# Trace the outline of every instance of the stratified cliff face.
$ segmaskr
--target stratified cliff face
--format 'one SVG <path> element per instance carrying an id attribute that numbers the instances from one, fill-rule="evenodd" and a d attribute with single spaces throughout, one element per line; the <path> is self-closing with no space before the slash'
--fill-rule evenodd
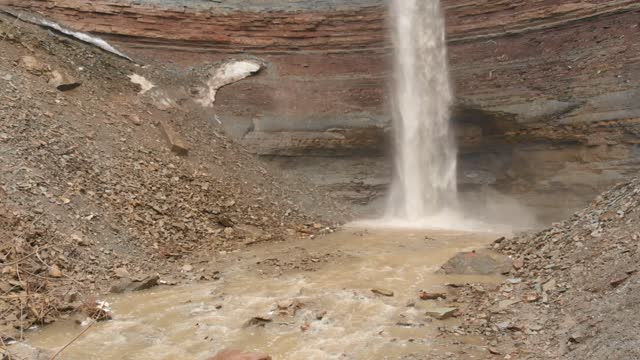
<path id="1" fill-rule="evenodd" d="M 448 26 L 449 53 L 458 104 L 454 113 L 463 154 L 463 168 L 471 178 L 489 173 L 482 178 L 517 192 L 546 191 L 557 183 L 584 186 L 587 192 L 638 168 L 635 162 L 640 124 L 640 1 L 632 0 L 443 0 Z M 104 36 L 140 60 L 160 59 L 186 65 L 250 57 L 260 60 L 266 67 L 256 76 L 222 88 L 216 98 L 215 113 L 247 148 L 262 155 L 345 155 L 382 152 L 390 118 L 386 87 L 390 74 L 390 46 L 386 29 L 386 9 L 382 0 L 334 1 L 210 1 L 49 0 L 1 0 L 10 7 L 38 12 L 70 27 Z"/>

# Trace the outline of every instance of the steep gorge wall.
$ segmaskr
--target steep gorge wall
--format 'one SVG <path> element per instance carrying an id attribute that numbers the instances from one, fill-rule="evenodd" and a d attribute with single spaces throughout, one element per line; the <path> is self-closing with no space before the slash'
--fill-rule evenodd
<path id="1" fill-rule="evenodd" d="M 452 72 L 458 104 L 455 113 L 464 169 L 490 174 L 491 181 L 515 192 L 565 191 L 559 184 L 585 186 L 583 193 L 637 170 L 637 146 L 640 130 L 640 3 L 636 0 L 444 0 Z M 217 62 L 233 58 L 258 58 L 266 67 L 259 75 L 225 87 L 218 94 L 215 111 L 235 136 L 254 152 L 266 155 L 341 155 L 382 153 L 390 118 L 387 93 L 390 64 L 390 46 L 386 30 L 386 8 L 381 0 L 316 2 L 312 1 L 156 1 L 98 0 L 90 2 L 75 0 L 0 0 L 11 8 L 35 11 L 75 29 L 100 34 L 144 62 L 159 59 L 185 65 Z"/>

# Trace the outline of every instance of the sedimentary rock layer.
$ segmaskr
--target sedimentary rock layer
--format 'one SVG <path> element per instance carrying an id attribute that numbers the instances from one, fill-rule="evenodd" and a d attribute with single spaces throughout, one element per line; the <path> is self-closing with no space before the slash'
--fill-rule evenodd
<path id="1" fill-rule="evenodd" d="M 251 151 L 266 155 L 331 155 L 380 152 L 384 147 L 385 132 L 391 118 L 387 87 L 391 66 L 391 47 L 387 33 L 386 9 L 382 0 L 333 1 L 229 0 L 218 2 L 201 1 L 119 0 L 0 0 L 11 9 L 37 12 L 70 27 L 105 37 L 141 62 L 170 61 L 184 65 L 219 63 L 233 59 L 256 59 L 265 65 L 258 75 L 219 89 L 213 112 Z M 590 162 L 588 172 L 611 179 L 610 173 L 634 171 L 640 125 L 640 1 L 628 0 L 443 0 L 447 20 L 450 62 L 458 104 L 454 113 L 464 164 L 494 173 L 498 182 L 507 178 L 511 183 L 536 177 L 548 179 L 569 163 L 579 167 Z M 582 179 L 561 179 L 568 183 Z"/>
<path id="2" fill-rule="evenodd" d="M 283 154 L 335 152 L 341 145 L 335 134 L 335 128 L 384 128 L 390 118 L 385 94 L 389 70 L 389 42 L 386 33 L 386 10 L 380 0 L 363 0 L 330 7 L 309 2 L 238 2 L 206 3 L 191 1 L 152 1 L 4 0 L 5 6 L 37 12 L 75 29 L 102 35 L 143 59 L 162 58 L 187 64 L 220 61 L 233 57 L 257 57 L 269 64 L 260 76 L 222 89 L 217 113 L 235 126 L 270 134 L 252 134 L 245 141 L 258 152 Z M 511 1 L 444 0 L 453 75 L 459 102 L 469 109 L 480 109 L 495 116 L 485 117 L 486 123 L 464 123 L 479 135 L 492 136 L 529 123 L 566 123 L 615 120 L 640 117 L 640 105 L 634 100 L 639 95 L 640 69 L 640 3 L 634 0 L 586 1 L 569 0 Z M 355 142 L 367 148 L 376 147 L 378 135 L 370 139 Z M 345 152 L 353 151 L 353 139 L 345 142 Z M 512 119 L 507 129 L 499 119 Z M 371 131 L 357 131 L 361 135 L 375 133 Z M 286 138 L 281 141 L 273 141 L 274 136 Z M 322 134 L 332 128 L 334 134 Z"/>

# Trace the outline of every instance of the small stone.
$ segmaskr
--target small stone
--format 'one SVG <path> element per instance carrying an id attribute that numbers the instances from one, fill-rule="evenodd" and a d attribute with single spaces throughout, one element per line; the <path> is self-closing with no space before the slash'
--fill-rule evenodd
<path id="1" fill-rule="evenodd" d="M 53 277 L 54 278 L 60 278 L 64 275 L 63 274 L 57 265 L 54 265 L 49 268 L 49 276 Z"/>
<path id="2" fill-rule="evenodd" d="M 383 296 L 390 297 L 394 296 L 394 292 L 392 291 L 380 288 L 375 288 L 371 290 L 374 294 L 382 295 Z"/>
<path id="3" fill-rule="evenodd" d="M 491 347 L 489 347 L 488 350 L 490 354 L 497 355 L 501 355 L 501 352 L 495 348 Z"/>
<path id="4" fill-rule="evenodd" d="M 552 279 L 542 285 L 542 289 L 545 293 L 546 292 L 553 290 L 556 286 L 556 282 L 555 279 Z"/>
<path id="5" fill-rule="evenodd" d="M 530 325 L 528 328 L 529 330 L 538 332 L 539 331 L 543 330 L 543 326 L 538 324 L 533 324 L 535 325 Z"/>
<path id="6" fill-rule="evenodd" d="M 520 302 L 520 300 L 519 300 L 507 299 L 509 300 L 504 300 L 500 301 L 498 305 L 499 309 L 505 309 L 511 306 Z"/>
<path id="7" fill-rule="evenodd" d="M 524 260 L 521 256 L 513 261 L 512 265 L 515 270 L 519 270 L 523 268 L 524 266 Z"/>
<path id="8" fill-rule="evenodd" d="M 129 116 L 131 123 L 137 126 L 141 126 L 143 123 L 143 122 L 138 116 L 134 114 L 134 115 Z"/>
<path id="9" fill-rule="evenodd" d="M 569 338 L 569 341 L 573 343 L 580 343 L 584 342 L 587 338 L 585 335 L 579 332 L 575 332 L 577 333 L 573 333 Z"/>
<path id="10" fill-rule="evenodd" d="M 72 234 L 71 237 L 76 243 L 79 246 L 89 246 L 89 243 L 77 234 Z"/>
<path id="11" fill-rule="evenodd" d="M 424 291 L 420 291 L 419 296 L 421 300 L 429 300 L 446 299 L 446 294 L 442 293 L 435 292 L 431 293 Z"/>
<path id="12" fill-rule="evenodd" d="M 80 298 L 80 293 L 79 293 L 76 291 L 71 291 L 64 296 L 64 301 L 68 303 L 72 303 L 77 302 Z"/>
<path id="13" fill-rule="evenodd" d="M 114 270 L 114 273 L 117 278 L 131 278 L 131 275 L 126 268 L 122 267 Z"/>
<path id="14" fill-rule="evenodd" d="M 267 324 L 273 321 L 272 320 L 272 319 L 266 317 L 262 317 L 258 316 L 259 317 L 254 317 L 245 322 L 243 325 L 244 328 L 251 327 L 263 327 Z"/>
<path id="15" fill-rule="evenodd" d="M 57 71 L 52 71 L 50 81 L 49 79 L 49 84 L 53 85 L 57 89 L 60 91 L 67 91 L 72 90 L 80 86 L 82 83 L 78 81 L 74 78 L 67 74 Z"/>
<path id="16" fill-rule="evenodd" d="M 234 224 L 235 225 L 233 221 L 229 218 L 229 217 L 222 215 L 218 217 L 218 223 L 226 228 L 233 228 Z"/>
<path id="17" fill-rule="evenodd" d="M 149 276 L 143 279 L 142 281 L 138 282 L 133 282 L 132 287 L 131 285 L 130 291 L 139 291 L 148 289 L 154 287 L 158 285 L 159 277 L 158 275 L 152 275 L 154 276 Z"/>
<path id="18" fill-rule="evenodd" d="M 610 280 L 610 285 L 615 288 L 616 287 L 617 287 L 626 281 L 630 276 L 626 274 L 622 274 L 624 275 L 619 275 L 616 277 L 611 281 Z"/>
<path id="19" fill-rule="evenodd" d="M 182 268 L 182 271 L 185 272 L 191 272 L 193 270 L 193 266 L 189 264 L 185 264 Z"/>
<path id="20" fill-rule="evenodd" d="M 430 309 L 426 311 L 426 315 L 427 315 L 439 320 L 443 320 L 452 317 L 458 310 L 457 308 L 453 307 L 436 307 Z"/>
<path id="21" fill-rule="evenodd" d="M 526 296 L 526 301 L 529 302 L 529 303 L 538 301 L 540 298 L 539 294 L 535 293 L 533 293 Z"/>
<path id="22" fill-rule="evenodd" d="M 169 144 L 171 151 L 179 155 L 188 155 L 189 149 L 186 143 L 178 134 L 168 123 L 164 121 L 160 121 L 160 128 L 162 133 Z"/>

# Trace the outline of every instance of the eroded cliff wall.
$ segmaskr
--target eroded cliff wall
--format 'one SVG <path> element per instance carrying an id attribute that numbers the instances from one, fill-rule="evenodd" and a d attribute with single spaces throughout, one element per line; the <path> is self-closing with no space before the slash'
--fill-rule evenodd
<path id="1" fill-rule="evenodd" d="M 551 189 L 558 192 L 583 186 L 583 194 L 636 171 L 640 123 L 640 3 L 636 0 L 444 0 L 452 72 L 458 104 L 454 116 L 462 149 L 463 174 L 472 184 L 477 177 L 511 191 L 534 194 Z M 386 95 L 390 68 L 390 46 L 386 29 L 386 8 L 381 0 L 337 1 L 156 1 L 98 0 L 89 2 L 76 0 L 2 0 L 3 5 L 39 13 L 75 29 L 95 33 L 108 39 L 142 61 L 172 61 L 185 66 L 206 62 L 214 63 L 234 58 L 253 58 L 265 63 L 265 68 L 256 76 L 222 88 L 217 96 L 215 112 L 233 134 L 251 150 L 262 155 L 343 155 L 383 153 L 390 113 Z"/>

